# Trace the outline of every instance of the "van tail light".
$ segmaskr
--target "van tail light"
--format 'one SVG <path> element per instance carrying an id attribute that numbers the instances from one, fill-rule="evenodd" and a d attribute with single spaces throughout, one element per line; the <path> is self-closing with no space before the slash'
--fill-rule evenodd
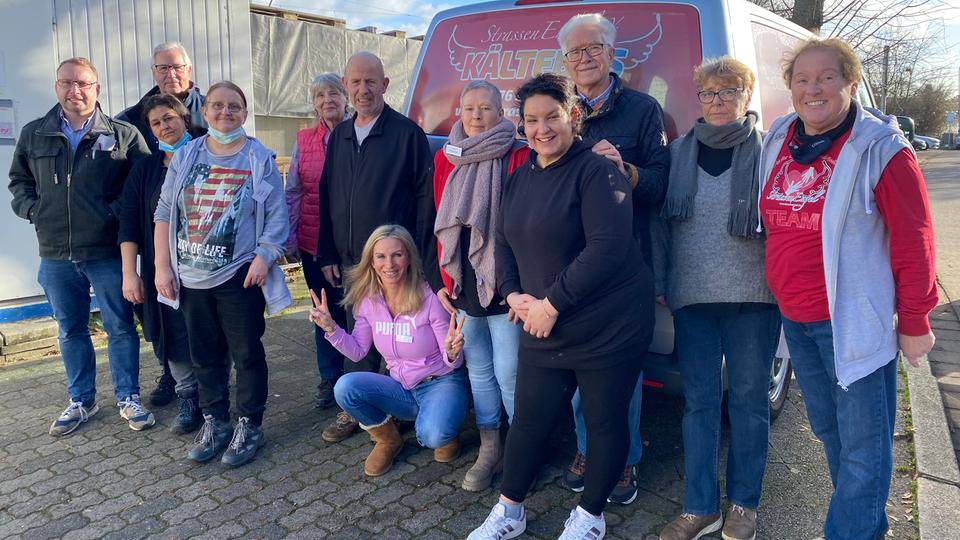
<path id="1" fill-rule="evenodd" d="M 517 0 L 514 4 L 518 6 L 542 4 L 551 3 L 565 3 L 578 2 L 583 0 Z"/>
<path id="2" fill-rule="evenodd" d="M 645 386 L 653 388 L 664 388 L 665 385 L 661 382 L 655 381 L 648 379 L 644 379 L 642 384 Z"/>

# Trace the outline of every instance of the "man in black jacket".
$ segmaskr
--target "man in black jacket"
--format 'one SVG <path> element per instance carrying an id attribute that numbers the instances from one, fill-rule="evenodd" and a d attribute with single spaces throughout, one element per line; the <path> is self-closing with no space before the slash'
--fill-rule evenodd
<path id="1" fill-rule="evenodd" d="M 100 92 L 96 69 L 85 58 L 70 58 L 58 66 L 55 88 L 59 103 L 42 118 L 29 122 L 23 129 L 11 164 L 9 188 L 13 195 L 12 206 L 17 215 L 32 222 L 36 229 L 41 260 L 38 278 L 58 323 L 60 348 L 65 367 L 70 404 L 50 427 L 51 436 L 67 435 L 99 410 L 96 400 L 96 366 L 93 346 L 88 330 L 92 284 L 108 339 L 110 371 L 120 414 L 135 431 L 154 425 L 154 416 L 141 405 L 139 394 L 139 338 L 133 324 L 132 306 L 122 296 L 122 271 L 117 241 L 120 192 L 133 161 L 150 154 L 143 139 L 132 125 L 111 119 L 100 110 L 97 98 Z"/>
<path id="2" fill-rule="evenodd" d="M 593 151 L 609 158 L 623 170 L 633 186 L 633 231 L 647 265 L 651 266 L 651 246 L 649 226 L 650 211 L 661 203 L 666 190 L 669 163 L 662 109 L 658 102 L 647 94 L 625 87 L 616 73 L 611 70 L 615 53 L 616 31 L 614 25 L 599 13 L 573 16 L 558 32 L 558 40 L 564 56 L 564 66 L 576 85 L 582 116 L 582 137 L 596 142 Z M 637 468 L 642 452 L 642 443 L 639 433 L 640 410 L 643 378 L 641 373 L 629 409 L 631 432 L 630 449 L 623 476 L 608 500 L 628 505 L 635 499 L 638 487 Z M 576 491 L 582 490 L 585 467 L 586 433 L 578 393 L 573 401 L 579 450 L 564 476 L 565 485 Z"/>
<path id="3" fill-rule="evenodd" d="M 180 42 L 172 41 L 157 45 L 153 51 L 151 71 L 156 85 L 135 104 L 116 115 L 116 119 L 131 123 L 138 129 L 153 154 L 158 151 L 158 142 L 143 117 L 142 113 L 144 104 L 149 97 L 160 94 L 174 95 L 183 103 L 191 114 L 191 125 L 188 130 L 194 137 L 206 133 L 207 124 L 200 110 L 205 101 L 205 97 L 192 81 L 192 63 L 186 50 Z M 167 401 L 172 400 L 172 385 L 171 394 Z M 170 372 L 165 368 L 165 374 Z"/>
<path id="4" fill-rule="evenodd" d="M 389 83 L 380 58 L 368 52 L 359 52 L 350 57 L 346 65 L 343 82 L 356 113 L 353 118 L 338 125 L 331 134 L 320 184 L 320 236 L 318 256 L 328 283 L 340 283 L 340 269 L 358 264 L 366 240 L 376 227 L 390 223 L 401 224 L 414 236 L 428 276 L 438 273 L 435 240 L 433 234 L 435 211 L 432 190 L 432 157 L 425 134 L 419 126 L 385 104 L 383 97 Z M 343 440 L 355 431 L 358 423 L 341 411 L 336 421 L 324 431 L 323 438 L 329 442 Z M 345 371 L 378 371 L 380 357 L 373 352 L 359 363 L 347 363 Z M 348 323 L 351 328 L 353 321 L 348 310 Z"/>
<path id="5" fill-rule="evenodd" d="M 192 65 L 189 55 L 181 43 L 172 40 L 156 46 L 153 50 L 151 71 L 156 85 L 135 104 L 116 115 L 116 119 L 130 123 L 138 129 L 152 153 L 158 152 L 158 142 L 143 117 L 143 108 L 147 99 L 155 95 L 166 94 L 175 96 L 182 102 L 190 113 L 189 133 L 195 137 L 205 134 L 207 130 L 207 124 L 201 112 L 205 97 L 192 81 Z M 176 395 L 175 390 L 176 383 L 166 359 L 157 359 L 162 368 L 162 374 L 157 380 L 157 387 L 150 393 L 150 404 L 159 407 L 169 404 Z"/>

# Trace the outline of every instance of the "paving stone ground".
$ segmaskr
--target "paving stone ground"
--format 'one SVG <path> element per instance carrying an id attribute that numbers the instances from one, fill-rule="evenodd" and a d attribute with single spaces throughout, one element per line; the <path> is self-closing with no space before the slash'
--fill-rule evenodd
<path id="1" fill-rule="evenodd" d="M 431 451 L 418 448 L 411 432 L 392 472 L 375 480 L 363 477 L 361 464 L 371 445 L 363 432 L 339 444 L 324 444 L 319 435 L 336 411 L 314 409 L 311 398 L 316 381 L 312 334 L 304 311 L 269 319 L 264 340 L 270 367 L 270 395 L 264 426 L 270 442 L 253 463 L 237 469 L 224 468 L 219 462 L 197 465 L 184 458 L 189 437 L 171 435 L 167 430 L 177 412 L 173 405 L 155 411 L 159 426 L 144 432 L 131 432 L 115 412 L 106 359 L 100 354 L 97 379 L 101 412 L 73 435 L 59 440 L 46 435 L 49 424 L 66 404 L 63 368 L 59 357 L 0 368 L 0 538 L 119 538 L 249 538 L 444 539 L 463 538 L 481 522 L 498 495 L 495 489 L 473 494 L 459 489 L 463 475 L 477 455 L 478 436 L 471 423 L 464 427 L 465 453 L 451 464 L 434 463 Z M 758 538 L 808 540 L 819 535 L 831 489 L 820 445 L 811 434 L 795 384 L 785 410 L 773 427 Z M 681 402 L 674 397 L 646 396 L 641 431 L 647 447 L 640 469 L 642 490 L 633 505 L 607 508 L 608 537 L 612 539 L 650 539 L 680 511 L 682 488 Z M 557 430 L 535 490 L 527 501 L 530 521 L 526 538 L 556 538 L 578 496 L 561 487 L 558 477 L 573 451 L 572 432 L 567 422 Z M 911 519 L 909 434 L 906 430 L 902 393 L 895 450 L 896 473 L 887 508 L 892 523 L 891 538 L 916 538 L 917 528 Z M 151 389 L 159 369 L 148 347 L 141 352 L 143 393 Z"/>

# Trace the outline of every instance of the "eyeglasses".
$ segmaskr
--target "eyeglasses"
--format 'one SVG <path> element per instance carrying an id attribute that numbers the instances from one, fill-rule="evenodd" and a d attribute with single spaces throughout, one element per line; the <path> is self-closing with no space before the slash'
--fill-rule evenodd
<path id="1" fill-rule="evenodd" d="M 580 61 L 585 51 L 590 58 L 600 56 L 605 51 L 605 45 L 601 44 L 592 44 L 587 46 L 570 50 L 563 54 L 567 61 L 574 62 Z"/>
<path id="2" fill-rule="evenodd" d="M 697 93 L 700 102 L 704 104 L 711 104 L 714 100 L 715 96 L 719 96 L 722 102 L 728 102 L 735 101 L 742 90 L 741 88 L 725 88 L 718 91 L 701 91 Z"/>
<path id="3" fill-rule="evenodd" d="M 183 64 L 161 64 L 152 66 L 160 73 L 165 74 L 172 70 L 176 71 L 178 73 L 183 73 L 189 65 Z"/>
<path id="4" fill-rule="evenodd" d="M 96 81 L 83 81 L 63 79 L 58 79 L 56 82 L 57 86 L 62 89 L 67 90 L 71 89 L 73 86 L 77 86 L 81 90 L 87 90 L 92 88 L 99 83 Z"/>
<path id="5" fill-rule="evenodd" d="M 238 104 L 234 103 L 229 104 L 221 102 L 209 102 L 205 105 L 214 111 L 221 112 L 225 109 L 230 113 L 238 113 L 244 110 L 244 107 Z"/>

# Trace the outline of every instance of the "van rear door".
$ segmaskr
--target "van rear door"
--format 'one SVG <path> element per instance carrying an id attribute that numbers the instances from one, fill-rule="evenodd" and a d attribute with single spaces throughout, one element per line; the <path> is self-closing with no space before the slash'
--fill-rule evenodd
<path id="1" fill-rule="evenodd" d="M 517 123 L 520 107 L 513 94 L 525 81 L 540 73 L 553 72 L 565 73 L 556 33 L 569 18 L 579 13 L 600 12 L 613 21 L 617 29 L 614 69 L 627 86 L 653 95 L 664 107 L 667 132 L 671 139 L 694 123 L 699 114 L 692 76 L 693 70 L 701 61 L 700 14 L 694 6 L 678 3 L 638 2 L 610 3 L 598 2 L 554 3 L 548 5 L 528 0 L 462 7 L 441 13 L 432 22 L 419 57 L 411 88 L 407 94 L 406 115 L 420 125 L 428 135 L 446 137 L 459 114 L 459 96 L 465 84 L 472 80 L 486 79 L 501 88 L 506 117 Z"/>

